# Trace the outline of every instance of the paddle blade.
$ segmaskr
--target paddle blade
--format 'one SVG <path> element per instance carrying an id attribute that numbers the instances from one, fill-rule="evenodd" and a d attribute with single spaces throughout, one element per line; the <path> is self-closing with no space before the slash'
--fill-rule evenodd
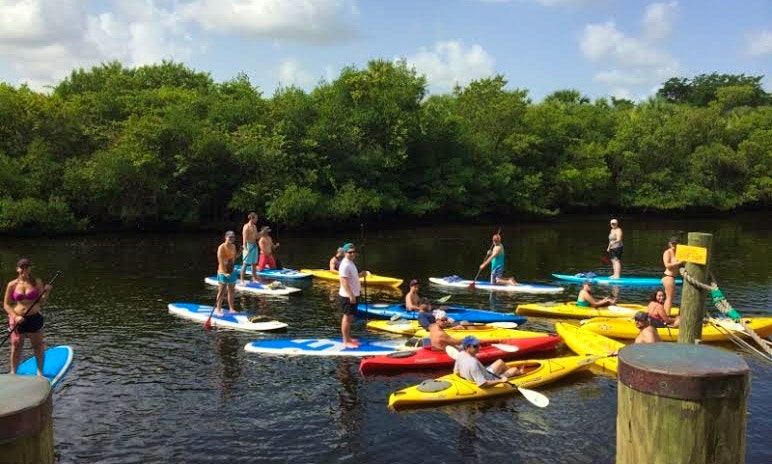
<path id="1" fill-rule="evenodd" d="M 543 394 L 533 390 L 527 389 L 521 387 L 517 387 L 518 391 L 530 402 L 536 406 L 542 408 L 546 408 L 549 404 L 549 398 L 544 395 Z"/>
<path id="2" fill-rule="evenodd" d="M 439 303 L 443 303 L 448 302 L 452 295 L 447 295 L 443 297 L 438 299 L 437 302 Z"/>
<path id="3" fill-rule="evenodd" d="M 507 329 L 513 329 L 518 327 L 518 324 L 514 322 L 500 321 L 502 322 L 493 322 L 485 324 L 491 327 Z"/>
<path id="4" fill-rule="evenodd" d="M 459 352 L 457 348 L 451 345 L 447 345 L 445 349 L 446 354 L 453 359 L 457 359 Z"/>
<path id="5" fill-rule="evenodd" d="M 396 321 L 400 319 L 401 317 L 401 315 L 399 314 L 395 314 L 390 317 L 390 321 Z"/>
<path id="6" fill-rule="evenodd" d="M 519 347 L 517 346 L 511 345 L 504 343 L 495 343 L 490 346 L 492 346 L 502 351 L 504 351 L 510 353 L 518 352 L 519 351 Z"/>
<path id="7" fill-rule="evenodd" d="M 468 285 L 468 289 L 473 290 L 476 288 L 476 284 L 475 281 L 473 281 Z"/>
<path id="8" fill-rule="evenodd" d="M 210 330 L 211 328 L 211 313 L 210 315 L 205 322 L 203 326 L 203 329 L 206 330 Z"/>
<path id="9" fill-rule="evenodd" d="M 604 264 L 610 264 L 610 260 L 607 254 L 606 255 L 605 253 L 600 256 L 600 261 Z"/>

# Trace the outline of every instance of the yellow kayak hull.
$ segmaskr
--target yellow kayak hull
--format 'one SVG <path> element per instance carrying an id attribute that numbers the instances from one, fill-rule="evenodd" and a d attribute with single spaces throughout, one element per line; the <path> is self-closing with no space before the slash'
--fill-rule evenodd
<path id="1" fill-rule="evenodd" d="M 585 356 L 566 357 L 546 359 L 514 361 L 506 363 L 508 367 L 523 366 L 527 370 L 524 374 L 512 379 L 508 382 L 485 388 L 478 387 L 475 383 L 464 379 L 455 374 L 450 374 L 393 392 L 389 397 L 388 406 L 392 409 L 438 405 L 462 401 L 477 400 L 516 394 L 518 393 L 517 387 L 530 388 L 555 381 L 578 370 L 584 369 L 592 365 L 592 359 Z"/>
<path id="2" fill-rule="evenodd" d="M 567 323 L 555 323 L 556 332 L 562 337 L 564 344 L 578 355 L 607 355 L 617 351 L 626 345 L 623 343 L 585 329 L 579 326 Z M 595 364 L 605 370 L 616 374 L 618 366 L 618 357 L 605 357 L 595 361 Z"/>
<path id="3" fill-rule="evenodd" d="M 403 283 L 403 280 L 401 279 L 373 274 L 369 274 L 366 278 L 367 285 L 398 287 Z M 339 277 L 338 273 L 325 269 L 302 269 L 301 272 L 314 274 L 313 276 L 324 280 L 339 281 Z M 365 278 L 360 276 L 360 281 L 363 285 L 365 282 Z"/>
<path id="4" fill-rule="evenodd" d="M 608 337 L 624 339 L 635 339 L 639 332 L 632 319 L 612 318 L 593 318 L 583 323 L 582 328 Z M 730 339 L 730 333 L 747 339 L 748 335 L 741 331 L 732 328 L 735 324 L 731 322 L 721 322 L 729 327 L 727 328 L 710 323 L 703 324 L 701 340 L 705 342 L 724 341 Z M 760 317 L 758 318 L 743 318 L 744 322 L 760 336 L 765 337 L 772 334 L 772 317 Z M 662 341 L 677 341 L 679 333 L 678 328 L 658 328 L 658 332 Z"/>
<path id="5" fill-rule="evenodd" d="M 636 304 L 620 304 L 599 308 L 582 307 L 577 305 L 576 302 L 549 302 L 545 303 L 532 303 L 519 305 L 516 310 L 516 314 L 527 315 L 533 315 L 547 317 L 570 318 L 575 318 L 582 319 L 596 317 L 633 317 L 637 311 L 647 311 L 647 306 Z M 678 314 L 680 308 L 674 307 L 670 309 L 673 317 Z"/>
<path id="6" fill-rule="evenodd" d="M 446 333 L 455 338 L 460 339 L 468 335 L 472 335 L 483 341 L 500 340 L 515 338 L 529 338 L 547 336 L 548 334 L 541 332 L 527 331 L 516 329 L 509 329 L 483 325 L 469 327 L 464 329 L 445 329 Z M 418 322 L 414 320 L 404 321 L 375 320 L 367 323 L 367 328 L 377 330 L 403 335 L 422 338 L 429 337 L 429 332 L 421 327 Z"/>

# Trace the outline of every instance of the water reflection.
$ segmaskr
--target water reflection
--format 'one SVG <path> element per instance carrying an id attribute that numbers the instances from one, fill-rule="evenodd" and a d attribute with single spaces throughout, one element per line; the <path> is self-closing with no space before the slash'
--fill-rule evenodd
<path id="1" fill-rule="evenodd" d="M 234 391 L 234 387 L 241 375 L 243 370 L 242 363 L 240 357 L 244 344 L 231 332 L 223 330 L 217 331 L 214 337 L 214 349 L 219 358 L 220 363 L 213 366 L 215 369 L 215 377 L 220 379 L 220 398 L 224 404 L 236 398 Z"/>

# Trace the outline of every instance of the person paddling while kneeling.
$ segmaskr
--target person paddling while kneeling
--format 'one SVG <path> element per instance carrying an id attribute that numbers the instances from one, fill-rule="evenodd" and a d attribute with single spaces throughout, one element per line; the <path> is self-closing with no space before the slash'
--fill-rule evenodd
<path id="1" fill-rule="evenodd" d="M 607 297 L 597 301 L 591 294 L 591 280 L 584 280 L 582 289 L 577 298 L 576 305 L 579 307 L 591 307 L 595 308 L 608 306 L 616 303 L 616 299 L 612 297 Z"/>
<path id="2" fill-rule="evenodd" d="M 639 333 L 635 340 L 635 343 L 653 343 L 662 341 L 657 331 L 650 323 L 650 319 L 647 313 L 642 311 L 640 311 L 635 314 L 634 318 L 636 327 L 639 329 Z"/>
<path id="3" fill-rule="evenodd" d="M 486 369 L 485 367 L 476 357 L 480 347 L 480 341 L 475 337 L 470 335 L 464 338 L 461 345 L 462 349 L 459 353 L 454 366 L 453 372 L 466 380 L 474 382 L 479 387 L 484 388 L 507 382 L 509 378 L 524 374 L 524 369 L 520 367 L 508 368 L 502 359 L 498 359 Z"/>

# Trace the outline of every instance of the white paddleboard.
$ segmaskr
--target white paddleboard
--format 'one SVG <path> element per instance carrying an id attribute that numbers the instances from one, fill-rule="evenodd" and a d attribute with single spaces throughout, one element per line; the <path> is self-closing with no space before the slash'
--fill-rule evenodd
<path id="1" fill-rule="evenodd" d="M 479 290 L 496 291 L 520 293 L 541 294 L 551 294 L 560 293 L 565 290 L 561 287 L 548 285 L 536 284 L 519 283 L 515 285 L 497 285 L 492 284 L 488 281 L 475 281 L 475 288 Z M 473 281 L 462 279 L 456 276 L 450 276 L 448 277 L 430 277 L 429 281 L 434 284 L 448 287 L 469 289 Z"/>
<path id="2" fill-rule="evenodd" d="M 250 293 L 283 296 L 303 291 L 299 288 L 286 286 L 279 282 L 263 283 L 248 281 L 250 282 L 238 283 L 234 286 L 236 290 Z M 208 277 L 203 280 L 209 285 L 218 286 L 218 282 L 216 277 Z"/>
<path id="3" fill-rule="evenodd" d="M 332 356 L 349 356 L 358 357 L 384 355 L 398 351 L 414 349 L 406 347 L 404 340 L 359 339 L 360 346 L 356 348 L 346 348 L 340 339 L 272 339 L 254 341 L 246 344 L 244 348 L 246 352 L 285 355 Z"/>
<path id="4" fill-rule="evenodd" d="M 254 322 L 250 322 L 250 316 L 245 313 L 228 313 L 228 308 L 223 308 L 224 313 L 221 317 L 212 313 L 211 322 L 212 326 L 224 327 L 238 330 L 253 331 L 263 331 L 282 330 L 288 327 L 286 323 L 275 320 L 262 320 Z M 213 306 L 202 305 L 193 303 L 182 303 L 176 302 L 168 304 L 169 313 L 185 318 L 203 323 L 208 319 L 211 312 L 212 312 Z"/>

